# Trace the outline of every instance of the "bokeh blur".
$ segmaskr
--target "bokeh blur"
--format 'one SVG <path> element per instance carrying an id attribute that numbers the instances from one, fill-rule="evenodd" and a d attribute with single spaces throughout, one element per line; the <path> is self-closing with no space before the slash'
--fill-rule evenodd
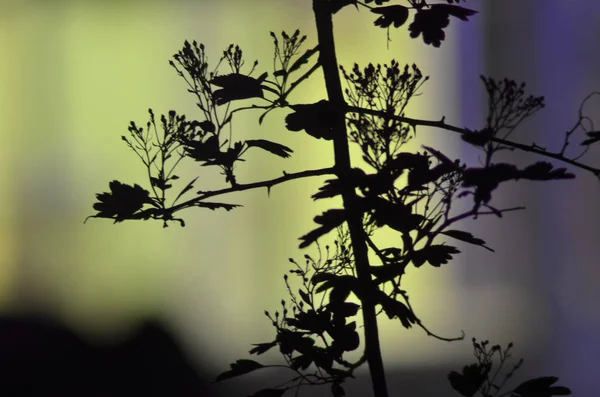
<path id="1" fill-rule="evenodd" d="M 121 140 L 131 119 L 144 126 L 149 106 L 159 115 L 174 109 L 193 118 L 201 117 L 185 84 L 167 63 L 187 39 L 204 43 L 213 62 L 230 43 L 240 44 L 249 65 L 258 58 L 260 71 L 272 71 L 272 32 L 301 30 L 314 46 L 316 34 L 310 0 L 62 0 L 0 0 L 0 219 L 0 309 L 3 314 L 30 313 L 49 315 L 92 341 L 119 338 L 145 318 L 161 318 L 169 324 L 190 356 L 214 376 L 238 358 L 245 358 L 251 343 L 271 341 L 274 331 L 262 312 L 276 309 L 286 292 L 282 277 L 289 268 L 288 257 L 302 258 L 297 238 L 311 229 L 313 216 L 332 205 L 309 199 L 325 178 L 294 181 L 267 191 L 253 191 L 225 198 L 227 202 L 245 205 L 233 211 L 199 209 L 182 214 L 188 226 L 163 228 L 161 222 L 126 222 L 116 225 L 107 220 L 82 221 L 93 212 L 94 194 L 108 190 L 109 180 L 146 184 L 145 167 Z M 426 336 L 420 329 L 405 330 L 398 323 L 382 320 L 383 347 L 389 372 L 438 370 L 443 384 L 445 372 L 472 361 L 469 339 L 474 336 L 500 343 L 516 342 L 516 353 L 532 363 L 523 373 L 557 376 L 581 396 L 600 395 L 600 387 L 591 368 L 600 353 L 599 269 L 600 184 L 590 175 L 577 171 L 577 180 L 513 185 L 497 192 L 494 200 L 497 207 L 526 206 L 527 211 L 463 222 L 466 228 L 495 248 L 496 254 L 466 245 L 455 261 L 439 269 L 409 269 L 404 286 L 419 317 L 433 330 L 446 337 L 468 334 L 464 342 L 445 343 Z M 468 22 L 452 21 L 441 49 L 410 39 L 405 27 L 390 31 L 389 49 L 386 30 L 373 26 L 374 15 L 348 7 L 335 16 L 339 62 L 344 65 L 390 62 L 416 63 L 430 79 L 408 109 L 409 115 L 477 128 L 484 122 L 486 107 L 480 74 L 526 82 L 530 94 L 546 96 L 547 108 L 523 124 L 514 139 L 558 150 L 564 134 L 576 122 L 581 101 L 590 91 L 600 91 L 600 2 L 585 0 L 504 0 L 500 2 L 472 0 L 464 6 L 481 11 Z M 282 142 L 295 150 L 290 160 L 253 153 L 239 170 L 240 181 L 256 181 L 295 171 L 332 165 L 331 144 L 285 130 L 283 119 L 287 112 L 278 110 L 259 127 L 256 113 L 234 118 L 233 133 L 237 138 L 256 137 Z M 478 152 L 467 149 L 455 134 L 423 129 L 412 150 L 425 143 L 476 164 Z M 319 72 L 289 99 L 296 103 L 313 102 L 325 96 Z M 222 178 L 190 163 L 181 165 L 187 178 L 200 175 L 196 188 L 212 189 L 222 186 Z M 600 98 L 587 103 L 587 112 L 600 124 Z M 514 151 L 505 155 L 505 160 L 528 164 L 533 158 Z M 597 149 L 586 156 L 591 165 L 600 166 Z M 570 153 L 580 153 L 576 137 Z M 403 385 L 400 374 L 390 382 Z"/>

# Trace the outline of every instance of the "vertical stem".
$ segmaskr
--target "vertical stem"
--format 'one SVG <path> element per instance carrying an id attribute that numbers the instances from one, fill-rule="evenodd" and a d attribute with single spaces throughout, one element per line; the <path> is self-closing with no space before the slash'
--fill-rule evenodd
<path id="1" fill-rule="evenodd" d="M 376 288 L 371 279 L 368 252 L 362 221 L 362 213 L 358 210 L 359 206 L 358 198 L 353 188 L 345 190 L 342 194 L 343 203 L 347 216 L 347 221 L 350 234 L 359 284 L 365 288 L 361 298 L 364 327 L 365 348 L 375 397 L 387 397 L 388 394 L 381 352 L 374 296 L 371 292 Z M 336 56 L 331 8 L 328 0 L 313 0 L 313 8 L 315 15 L 319 46 L 319 60 L 323 70 L 329 101 L 336 110 L 331 116 L 334 120 L 334 147 L 336 175 L 341 178 L 350 171 L 351 166 L 344 110 L 346 106 L 341 85 Z"/>

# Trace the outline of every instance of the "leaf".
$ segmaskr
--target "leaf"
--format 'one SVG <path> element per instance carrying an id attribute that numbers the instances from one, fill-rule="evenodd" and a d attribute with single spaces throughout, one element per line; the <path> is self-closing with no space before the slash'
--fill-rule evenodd
<path id="1" fill-rule="evenodd" d="M 407 233 L 417 228 L 424 218 L 424 216 L 419 214 L 413 214 L 411 206 L 400 203 L 393 203 L 382 198 L 374 198 L 370 201 L 374 210 L 373 218 L 378 226 L 386 225 L 395 230 L 403 233 Z"/>
<path id="2" fill-rule="evenodd" d="M 215 210 L 221 208 L 225 209 L 229 211 L 237 207 L 242 207 L 242 205 L 231 204 L 225 203 L 202 202 L 201 202 L 194 204 L 199 207 L 208 208 L 212 210 Z"/>
<path id="3" fill-rule="evenodd" d="M 349 302 L 343 302 L 339 303 L 330 303 L 327 308 L 336 316 L 340 316 L 344 318 L 353 316 L 357 314 L 359 309 L 360 309 L 360 305 L 355 303 Z"/>
<path id="4" fill-rule="evenodd" d="M 301 290 L 299 290 L 299 295 L 300 295 L 302 300 L 309 305 L 311 305 L 312 304 L 309 296 L 307 293 Z"/>
<path id="5" fill-rule="evenodd" d="M 231 73 L 231 74 L 214 77 L 210 82 L 212 84 L 223 88 L 213 92 L 213 97 L 217 105 L 223 105 L 235 100 L 254 98 L 263 98 L 264 96 L 261 84 L 266 77 L 266 73 L 261 76 L 257 79 L 249 76 L 238 73 Z"/>
<path id="6" fill-rule="evenodd" d="M 114 219 L 116 224 L 126 219 L 130 218 L 146 204 L 152 204 L 153 202 L 149 196 L 150 192 L 136 184 L 133 186 L 114 180 L 109 183 L 110 192 L 96 194 L 97 202 L 93 204 L 93 208 L 99 212 L 91 217 L 98 218 L 107 218 Z"/>
<path id="7" fill-rule="evenodd" d="M 306 50 L 303 55 L 298 58 L 291 66 L 287 71 L 289 75 L 290 74 L 295 71 L 299 69 L 303 64 L 306 64 L 311 56 L 318 52 L 318 46 L 314 47 L 314 48 Z"/>
<path id="8" fill-rule="evenodd" d="M 319 238 L 344 223 L 346 219 L 344 209 L 329 209 L 321 215 L 315 217 L 314 221 L 322 226 L 308 233 L 300 238 L 303 241 L 298 248 L 304 248 L 315 242 Z"/>
<path id="9" fill-rule="evenodd" d="M 249 354 L 253 354 L 260 355 L 268 351 L 269 350 L 273 347 L 277 345 L 277 341 L 272 341 L 274 342 L 267 343 L 253 344 L 254 348 L 252 348 L 249 352 Z"/>
<path id="10" fill-rule="evenodd" d="M 293 150 L 281 144 L 266 140 L 262 139 L 256 140 L 248 140 L 245 142 L 248 147 L 257 147 L 276 155 L 283 158 L 289 158 L 291 153 L 293 153 Z"/>
<path id="11" fill-rule="evenodd" d="M 390 6 L 380 7 L 371 8 L 371 12 L 382 15 L 374 22 L 374 26 L 379 26 L 383 28 L 387 28 L 393 23 L 395 28 L 399 28 L 405 23 L 408 18 L 409 12 L 408 8 L 400 5 L 394 5 Z"/>
<path id="12" fill-rule="evenodd" d="M 214 382 L 219 382 L 223 380 L 235 377 L 249 373 L 258 369 L 264 368 L 264 366 L 256 361 L 245 359 L 239 359 L 234 363 L 230 364 L 231 370 L 222 373 L 218 375 Z"/>
<path id="13" fill-rule="evenodd" d="M 412 324 L 418 323 L 418 319 L 414 313 L 405 305 L 401 302 L 389 296 L 385 293 L 379 290 L 377 296 L 378 302 L 382 307 L 389 319 L 392 319 L 396 317 L 399 318 L 403 326 L 408 329 L 412 327 Z"/>
<path id="14" fill-rule="evenodd" d="M 189 191 L 193 188 L 193 185 L 198 178 L 199 177 L 196 177 L 185 186 L 177 196 L 174 201 L 175 202 L 177 202 L 179 198 Z"/>
<path id="15" fill-rule="evenodd" d="M 471 233 L 463 231 L 455 230 L 448 230 L 440 233 L 446 235 L 465 242 L 472 244 L 481 246 L 486 249 L 490 251 L 495 252 L 494 250 L 486 246 L 484 240 L 474 237 Z"/>
<path id="16" fill-rule="evenodd" d="M 325 311 L 318 313 L 311 309 L 306 312 L 297 312 L 295 318 L 286 318 L 287 324 L 296 328 L 309 331 L 320 335 L 328 328 L 330 321 L 330 313 Z"/>
<path id="17" fill-rule="evenodd" d="M 279 331 L 277 338 L 280 348 L 280 352 L 285 355 L 292 354 L 294 350 L 302 354 L 310 353 L 312 349 L 315 342 L 313 339 L 302 336 L 306 333 L 302 332 L 292 331 L 285 329 Z"/>
<path id="18" fill-rule="evenodd" d="M 453 246 L 443 245 L 431 245 L 416 251 L 412 252 L 411 260 L 417 268 L 426 262 L 429 262 L 432 266 L 437 267 L 447 263 L 452 259 L 452 254 L 456 254 L 461 252 Z"/>
<path id="19" fill-rule="evenodd" d="M 196 161 L 208 161 L 212 159 L 216 159 L 220 154 L 219 140 L 217 136 L 213 135 L 206 139 L 205 141 L 187 140 L 181 141 L 188 156 L 192 158 Z"/>
<path id="20" fill-rule="evenodd" d="M 326 100 L 322 100 L 312 104 L 289 105 L 295 111 L 287 115 L 285 119 L 286 123 L 286 128 L 291 131 L 299 131 L 303 130 L 310 135 L 318 139 L 333 140 L 334 127 L 335 119 L 333 106 Z"/>
<path id="21" fill-rule="evenodd" d="M 259 391 L 247 397 L 279 397 L 283 395 L 286 391 L 288 389 L 282 389 L 268 388 Z"/>
<path id="22" fill-rule="evenodd" d="M 571 395 L 571 392 L 569 388 L 561 386 L 551 386 L 558 381 L 558 377 L 542 377 L 536 378 L 523 382 L 513 390 L 513 393 L 517 393 L 520 397 L 548 397 L 566 395 Z"/>
<path id="23" fill-rule="evenodd" d="M 465 397 L 473 397 L 475 394 L 483 384 L 487 378 L 487 373 L 489 372 L 486 366 L 478 364 L 473 364 L 463 367 L 462 374 L 452 370 L 448 375 L 451 387 Z"/>
<path id="24" fill-rule="evenodd" d="M 315 193 L 311 197 L 315 200 L 334 197 L 341 194 L 344 188 L 352 189 L 362 184 L 365 179 L 365 172 L 359 168 L 352 168 L 349 172 L 347 178 L 328 179 L 323 186 L 319 188 L 319 192 Z"/>
<path id="25" fill-rule="evenodd" d="M 553 165 L 547 162 L 540 161 L 528 166 L 520 172 L 520 177 L 525 179 L 534 180 L 546 180 L 569 179 L 575 179 L 575 174 L 567 173 L 565 168 L 553 169 Z"/>
<path id="26" fill-rule="evenodd" d="M 216 130 L 216 128 L 213 122 L 209 120 L 205 120 L 199 123 L 199 127 L 205 132 L 210 133 L 214 133 Z"/>
<path id="27" fill-rule="evenodd" d="M 332 346 L 336 348 L 347 352 L 356 350 L 360 344 L 360 339 L 359 334 L 355 331 L 356 325 L 355 321 L 351 323 L 330 329 L 328 332 L 333 339 Z"/>
<path id="28" fill-rule="evenodd" d="M 586 132 L 586 134 L 589 138 L 585 140 L 580 144 L 582 145 L 589 145 L 594 143 L 600 141 L 600 131 L 588 131 L 590 132 Z"/>

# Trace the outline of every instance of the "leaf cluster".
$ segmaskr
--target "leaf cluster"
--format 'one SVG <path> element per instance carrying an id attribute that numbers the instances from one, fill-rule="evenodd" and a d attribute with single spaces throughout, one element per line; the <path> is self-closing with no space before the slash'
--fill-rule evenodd
<path id="1" fill-rule="evenodd" d="M 514 397 L 546 397 L 571 395 L 570 389 L 566 387 L 553 385 L 558 381 L 558 377 L 539 377 L 523 382 L 510 391 L 501 393 L 501 390 L 507 382 L 523 364 L 523 359 L 519 360 L 511 369 L 502 376 L 501 371 L 511 356 L 510 352 L 514 344 L 510 343 L 503 350 L 500 345 L 489 346 L 489 341 L 478 341 L 473 337 L 472 342 L 477 363 L 464 366 L 461 372 L 451 371 L 448 376 L 452 388 L 465 397 L 473 397 L 478 393 L 483 397 L 507 396 Z M 494 360 L 497 355 L 499 362 L 495 367 Z"/>

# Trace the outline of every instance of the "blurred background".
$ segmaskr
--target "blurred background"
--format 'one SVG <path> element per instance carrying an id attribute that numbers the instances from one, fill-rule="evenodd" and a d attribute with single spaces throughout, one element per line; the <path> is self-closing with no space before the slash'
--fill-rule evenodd
<path id="1" fill-rule="evenodd" d="M 184 82 L 167 63 L 187 39 L 204 43 L 213 63 L 230 43 L 240 44 L 248 64 L 259 58 L 258 72 L 272 72 L 272 40 L 268 33 L 299 30 L 308 35 L 307 48 L 317 43 L 310 0 L 207 0 L 99 1 L 0 0 L 0 217 L 0 311 L 6 316 L 24 313 L 49 316 L 90 341 L 124 338 L 145 318 L 161 318 L 197 366 L 213 377 L 238 358 L 246 358 L 251 344 L 273 340 L 274 330 L 262 311 L 274 311 L 287 295 L 282 277 L 289 268 L 288 257 L 301 260 L 304 253 L 317 254 L 313 247 L 300 252 L 298 237 L 311 230 L 313 217 L 333 205 L 310 200 L 326 177 L 295 181 L 273 188 L 269 198 L 263 189 L 226 197 L 224 201 L 245 205 L 231 212 L 198 209 L 183 214 L 187 228 L 148 222 L 112 224 L 110 220 L 93 219 L 84 225 L 85 216 L 93 214 L 94 194 L 106 191 L 111 180 L 148 187 L 142 163 L 121 140 L 131 120 L 144 126 L 150 106 L 158 116 L 173 109 L 192 118 L 201 118 Z M 525 205 L 528 210 L 464 223 L 465 228 L 486 241 L 496 254 L 471 246 L 458 246 L 464 252 L 443 268 L 408 269 L 404 286 L 418 315 L 431 330 L 447 338 L 467 334 L 464 342 L 445 343 L 382 318 L 382 341 L 391 388 L 420 385 L 423 396 L 450 390 L 444 375 L 472 361 L 471 336 L 503 344 L 514 341 L 516 356 L 527 358 L 520 376 L 556 375 L 579 396 L 600 395 L 593 362 L 600 354 L 599 268 L 600 186 L 594 176 L 576 170 L 577 180 L 503 186 L 493 198 L 497 208 Z M 582 99 L 593 91 L 600 91 L 600 3 L 587 0 L 505 0 L 501 2 L 473 0 L 464 5 L 479 11 L 468 23 L 453 19 L 440 49 L 409 38 L 406 27 L 390 31 L 389 49 L 385 30 L 372 26 L 375 15 L 348 7 L 334 17 L 340 64 L 347 66 L 389 62 L 416 63 L 430 79 L 408 108 L 409 115 L 479 129 L 486 117 L 486 99 L 479 74 L 527 82 L 528 93 L 546 96 L 546 109 L 524 123 L 513 139 L 560 151 L 564 133 L 576 123 Z M 286 111 L 275 111 L 259 127 L 256 113 L 234 118 L 234 139 L 263 138 L 283 143 L 295 150 L 290 160 L 252 153 L 238 171 L 239 182 L 256 181 L 303 169 L 332 166 L 331 144 L 286 131 L 283 121 Z M 453 157 L 464 156 L 476 166 L 479 154 L 465 147 L 456 135 L 423 128 L 412 150 L 429 143 Z M 222 178 L 190 163 L 181 165 L 187 177 L 200 176 L 195 188 L 208 190 L 222 186 Z M 317 73 L 291 99 L 295 104 L 323 99 L 322 74 Z M 269 374 L 215 386 L 224 394 L 236 387 L 251 390 L 258 384 L 273 385 Z M 541 159 L 510 152 L 503 159 L 525 165 Z M 600 122 L 600 96 L 586 104 L 586 113 Z M 358 395 L 368 384 L 364 376 L 347 395 Z M 583 160 L 600 167 L 597 148 Z M 577 156 L 582 135 L 574 137 L 570 155 Z M 262 360 L 281 360 L 276 353 Z"/>

